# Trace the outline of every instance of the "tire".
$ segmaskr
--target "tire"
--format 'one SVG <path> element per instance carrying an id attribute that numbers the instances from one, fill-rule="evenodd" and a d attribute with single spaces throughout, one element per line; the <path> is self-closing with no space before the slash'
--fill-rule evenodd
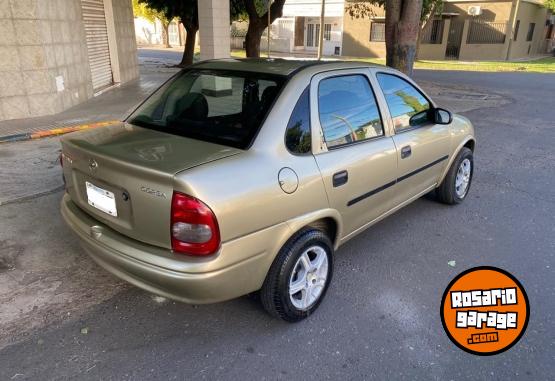
<path id="1" fill-rule="evenodd" d="M 325 296 L 327 290 L 332 278 L 333 270 L 333 244 L 324 232 L 314 229 L 305 229 L 293 236 L 281 249 L 269 270 L 260 293 L 260 298 L 263 306 L 269 314 L 289 322 L 297 322 L 306 318 L 316 310 Z M 300 289 L 290 296 L 290 285 Z M 312 269 L 306 270 L 307 265 Z M 305 262 L 308 257 L 309 263 Z"/>
<path id="2" fill-rule="evenodd" d="M 473 153 L 468 147 L 463 147 L 452 164 L 443 181 L 436 190 L 437 200 L 446 204 L 452 205 L 461 203 L 467 196 L 471 185 L 474 169 Z M 462 186 L 460 181 L 464 182 L 468 182 L 463 192 Z M 465 166 L 469 164 L 469 168 Z"/>

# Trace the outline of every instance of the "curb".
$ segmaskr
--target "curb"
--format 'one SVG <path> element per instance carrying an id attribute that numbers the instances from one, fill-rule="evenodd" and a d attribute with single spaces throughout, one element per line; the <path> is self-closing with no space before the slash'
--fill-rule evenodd
<path id="1" fill-rule="evenodd" d="M 113 120 L 111 121 L 104 121 L 86 124 L 65 127 L 26 133 L 17 134 L 2 136 L 0 136 L 0 143 L 6 143 L 24 141 L 49 137 L 66 134 L 67 133 L 89 129 L 108 126 L 108 125 L 119 122 L 118 120 Z"/>

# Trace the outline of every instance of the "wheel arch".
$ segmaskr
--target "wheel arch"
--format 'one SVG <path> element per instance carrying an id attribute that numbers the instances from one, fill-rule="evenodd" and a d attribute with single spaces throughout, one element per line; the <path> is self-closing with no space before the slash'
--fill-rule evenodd
<path id="1" fill-rule="evenodd" d="M 448 162 L 441 175 L 438 181 L 437 186 L 439 186 L 443 181 L 455 159 L 463 148 L 469 148 L 473 153 L 475 148 L 475 138 L 472 136 L 468 136 L 461 141 L 450 157 Z"/>
<path id="2" fill-rule="evenodd" d="M 333 209 L 326 209 L 307 214 L 288 221 L 288 224 L 292 232 L 289 239 L 302 230 L 306 228 L 312 228 L 324 231 L 332 242 L 334 250 L 338 248 L 342 230 L 342 224 L 339 212 Z"/>

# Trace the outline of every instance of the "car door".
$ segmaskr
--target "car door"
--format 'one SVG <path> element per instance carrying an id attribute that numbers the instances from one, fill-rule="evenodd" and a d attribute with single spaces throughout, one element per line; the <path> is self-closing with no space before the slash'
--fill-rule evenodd
<path id="1" fill-rule="evenodd" d="M 319 74 L 313 77 L 311 84 L 311 119 L 313 142 L 313 152 L 324 182 L 330 206 L 335 209 L 343 216 L 343 238 L 352 234 L 391 208 L 391 188 L 395 184 L 397 168 L 396 149 L 389 132 L 384 124 L 371 83 L 369 70 L 365 68 L 355 70 L 337 70 Z"/>
<path id="2" fill-rule="evenodd" d="M 451 136 L 449 125 L 435 124 L 429 120 L 431 113 L 427 111 L 434 107 L 433 103 L 417 88 L 415 84 L 395 73 L 376 70 L 376 77 L 386 108 L 394 135 L 392 136 L 397 152 L 397 179 L 395 188 L 394 203 L 398 205 L 429 190 L 438 182 L 440 176 L 448 162 Z"/>

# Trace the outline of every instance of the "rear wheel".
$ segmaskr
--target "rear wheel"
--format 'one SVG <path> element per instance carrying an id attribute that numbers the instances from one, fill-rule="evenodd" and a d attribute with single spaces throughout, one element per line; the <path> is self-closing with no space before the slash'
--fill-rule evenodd
<path id="1" fill-rule="evenodd" d="M 472 181 L 474 167 L 473 158 L 473 153 L 468 147 L 463 147 L 457 156 L 443 181 L 437 189 L 436 192 L 438 200 L 447 204 L 459 204 L 466 198 Z"/>
<path id="2" fill-rule="evenodd" d="M 333 271 L 333 247 L 331 241 L 322 231 L 314 229 L 308 229 L 299 233 L 283 246 L 270 269 L 260 293 L 261 300 L 264 307 L 270 314 L 290 322 L 300 321 L 315 311 L 324 297 L 331 280 Z"/>

